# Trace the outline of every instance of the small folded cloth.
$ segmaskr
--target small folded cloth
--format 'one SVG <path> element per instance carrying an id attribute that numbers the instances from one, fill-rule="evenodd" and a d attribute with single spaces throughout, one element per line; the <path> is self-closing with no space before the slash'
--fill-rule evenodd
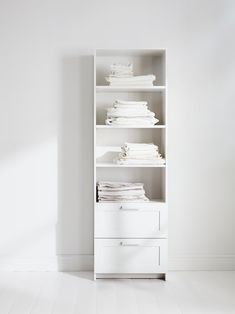
<path id="1" fill-rule="evenodd" d="M 101 202 L 123 202 L 148 201 L 148 199 L 145 195 L 145 191 L 143 187 L 143 183 L 136 183 L 116 182 L 102 181 L 97 183 L 98 201 Z"/>
<path id="2" fill-rule="evenodd" d="M 129 165 L 139 165 L 137 164 L 150 165 L 152 164 L 157 165 L 161 165 L 165 164 L 165 158 L 164 160 L 159 152 L 158 148 L 159 147 L 155 145 L 151 143 L 152 144 L 138 143 L 125 143 L 121 148 L 121 152 L 118 157 L 116 161 L 118 164 Z"/>

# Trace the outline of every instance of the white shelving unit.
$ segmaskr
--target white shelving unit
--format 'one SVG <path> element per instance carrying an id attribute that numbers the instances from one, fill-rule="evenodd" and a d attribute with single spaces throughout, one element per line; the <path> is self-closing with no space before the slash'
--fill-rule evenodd
<path id="1" fill-rule="evenodd" d="M 168 220 L 167 197 L 167 110 L 166 95 L 167 91 L 166 80 L 166 52 L 162 49 L 128 50 L 104 50 L 100 49 L 95 51 L 94 60 L 94 278 L 166 278 L 168 255 Z M 131 100 L 147 100 L 149 109 L 154 112 L 159 120 L 158 124 L 154 126 L 105 126 L 106 109 L 110 107 L 116 99 Z M 110 181 L 143 182 L 146 194 L 150 201 L 137 203 L 107 203 L 97 202 L 96 187 L 97 181 Z M 166 165 L 120 165 L 113 162 L 124 142 L 149 143 L 155 143 L 166 160 Z M 110 72 L 110 64 L 115 63 L 126 63 L 133 62 L 135 75 L 156 74 L 156 80 L 153 87 L 111 87 L 105 82 L 105 78 Z"/>

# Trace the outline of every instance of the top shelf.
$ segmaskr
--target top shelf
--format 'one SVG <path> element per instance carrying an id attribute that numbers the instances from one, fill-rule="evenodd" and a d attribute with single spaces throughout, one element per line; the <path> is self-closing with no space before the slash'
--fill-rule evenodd
<path id="1" fill-rule="evenodd" d="M 133 87 L 125 86 L 121 87 L 113 86 L 96 86 L 96 92 L 119 92 L 117 91 L 124 92 L 161 92 L 165 91 L 165 86 L 159 86 L 141 87 Z"/>

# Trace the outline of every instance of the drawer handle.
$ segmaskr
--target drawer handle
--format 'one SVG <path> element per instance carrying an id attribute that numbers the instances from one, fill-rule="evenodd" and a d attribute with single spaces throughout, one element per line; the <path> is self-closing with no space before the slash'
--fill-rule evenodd
<path id="1" fill-rule="evenodd" d="M 120 242 L 120 246 L 131 247 L 136 247 L 140 245 L 141 244 L 135 243 L 128 243 L 130 244 L 126 243 Z"/>
<path id="2" fill-rule="evenodd" d="M 123 208 L 121 205 L 119 209 L 123 211 L 139 211 L 139 209 L 137 208 Z"/>

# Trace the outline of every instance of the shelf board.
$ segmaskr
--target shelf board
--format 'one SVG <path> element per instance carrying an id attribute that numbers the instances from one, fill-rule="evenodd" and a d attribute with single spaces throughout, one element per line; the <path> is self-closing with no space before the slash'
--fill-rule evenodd
<path id="1" fill-rule="evenodd" d="M 146 129 L 165 129 L 166 127 L 166 125 L 162 125 L 146 126 L 137 126 L 139 125 L 133 126 L 135 125 L 131 126 L 119 126 L 103 125 L 96 125 L 96 128 L 99 129 L 137 129 L 141 128 Z"/>
<path id="2" fill-rule="evenodd" d="M 106 205 L 106 203 L 113 204 L 119 204 L 117 203 L 126 204 L 131 204 L 129 203 L 134 204 L 134 203 L 141 204 L 139 203 L 144 204 L 150 204 L 148 203 L 153 204 L 153 203 L 156 204 L 166 204 L 166 201 L 163 199 L 148 199 L 150 200 L 145 202 L 141 202 L 135 201 L 137 202 L 130 202 L 132 201 L 128 202 L 127 201 L 125 202 L 120 202 L 122 201 L 116 202 L 100 202 L 96 201 L 96 204 L 101 204 L 105 203 Z"/>
<path id="3" fill-rule="evenodd" d="M 139 87 L 135 86 L 131 87 L 127 86 L 112 86 L 106 85 L 108 86 L 96 86 L 96 92 L 119 92 L 117 91 L 124 92 L 161 92 L 165 90 L 165 86 L 151 86 L 150 87 L 142 86 L 144 87 L 138 86 Z"/>
<path id="4" fill-rule="evenodd" d="M 136 168 L 165 168 L 166 166 L 165 164 L 161 165 L 163 164 L 152 164 L 146 165 L 148 164 L 130 165 L 123 165 L 112 163 L 96 163 L 96 167 L 103 167 L 107 168 L 105 167 L 114 168 L 129 168 L 127 167 Z"/>

